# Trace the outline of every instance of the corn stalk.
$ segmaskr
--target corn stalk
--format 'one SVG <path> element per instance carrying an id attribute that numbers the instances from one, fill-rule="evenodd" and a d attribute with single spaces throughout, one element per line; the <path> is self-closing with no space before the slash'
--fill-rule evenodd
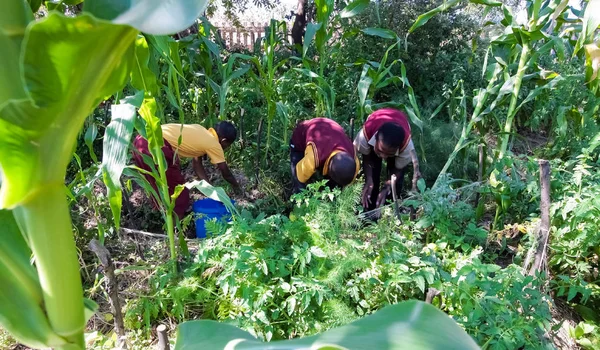
<path id="1" fill-rule="evenodd" d="M 75 18 L 52 12 L 42 20 L 34 21 L 30 6 L 23 0 L 6 0 L 0 4 L 0 55 L 2 59 L 0 73 L 0 168 L 2 172 L 2 186 L 0 190 L 0 225 L 8 232 L 2 241 L 0 251 L 0 323 L 22 343 L 35 348 L 84 349 L 83 332 L 88 312 L 84 312 L 84 300 L 64 181 L 67 166 L 70 161 L 76 140 L 86 118 L 105 96 L 109 96 L 122 88 L 128 79 L 133 58 L 134 42 L 140 30 L 158 34 L 165 34 L 186 28 L 205 7 L 205 3 L 190 4 L 182 0 L 169 5 L 181 8 L 188 6 L 186 11 L 176 11 L 158 27 L 145 20 L 157 16 L 165 19 L 165 6 L 155 6 L 148 1 L 139 1 L 131 8 L 127 5 L 115 9 L 111 1 L 97 0 L 86 1 L 85 13 Z M 29 249 L 35 260 L 35 268 L 29 264 Z"/>

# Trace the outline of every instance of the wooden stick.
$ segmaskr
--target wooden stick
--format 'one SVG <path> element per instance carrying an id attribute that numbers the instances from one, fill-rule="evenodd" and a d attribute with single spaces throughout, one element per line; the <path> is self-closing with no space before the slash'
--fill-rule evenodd
<path id="1" fill-rule="evenodd" d="M 354 141 L 354 118 L 351 118 L 350 123 L 350 135 L 351 141 Z"/>
<path id="2" fill-rule="evenodd" d="M 391 178 L 392 194 L 395 210 L 396 215 L 402 225 L 402 220 L 400 214 L 399 205 L 398 201 L 396 185 L 397 181 L 397 176 L 394 174 L 392 174 Z"/>
<path id="3" fill-rule="evenodd" d="M 478 177 L 478 181 L 481 182 L 483 178 L 484 166 L 484 155 L 483 144 L 480 144 L 478 149 L 479 153 L 479 160 Z M 475 205 L 479 205 L 480 195 L 478 191 L 475 198 Z"/>
<path id="4" fill-rule="evenodd" d="M 537 245 L 534 262 L 529 271 L 529 275 L 535 275 L 536 272 L 541 272 L 546 270 L 548 265 L 547 260 L 547 255 L 550 225 L 550 207 L 551 203 L 550 198 L 550 166 L 548 160 L 539 160 L 541 192 L 540 206 L 541 214 L 541 221 L 537 239 Z"/>
<path id="5" fill-rule="evenodd" d="M 170 344 L 168 339 L 167 328 L 165 325 L 161 324 L 161 325 L 157 326 L 156 331 L 157 331 L 158 339 L 157 350 L 170 350 Z"/>
<path id="6" fill-rule="evenodd" d="M 106 287 L 112 312 L 114 316 L 115 326 L 115 331 L 118 337 L 117 344 L 122 350 L 127 348 L 125 341 L 125 331 L 122 312 L 118 296 L 118 282 L 114 272 L 114 266 L 109 252 L 97 239 L 92 239 L 89 244 L 89 249 L 94 252 L 100 261 L 104 269 L 104 273 L 106 277 Z"/>
<path id="7" fill-rule="evenodd" d="M 259 178 L 260 162 L 261 156 L 260 158 L 261 152 L 260 148 L 261 144 L 261 136 L 263 127 L 263 123 L 264 119 L 261 119 L 258 126 L 257 137 L 257 144 L 256 165 L 255 163 L 256 168 L 255 181 L 256 185 L 258 185 Z"/>
<path id="8" fill-rule="evenodd" d="M 156 238 L 164 239 L 168 239 L 168 236 L 164 234 L 158 234 L 144 231 L 126 228 L 120 228 L 120 232 L 127 234 L 134 234 L 143 235 Z"/>

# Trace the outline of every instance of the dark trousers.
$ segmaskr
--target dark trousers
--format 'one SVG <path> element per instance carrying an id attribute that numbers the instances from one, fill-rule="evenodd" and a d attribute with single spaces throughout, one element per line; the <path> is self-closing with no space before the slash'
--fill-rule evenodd
<path id="1" fill-rule="evenodd" d="M 371 154 L 363 157 L 370 157 L 370 161 L 372 165 L 373 185 L 373 189 L 371 195 L 371 201 L 368 210 L 372 210 L 376 208 L 377 199 L 379 195 L 381 182 L 382 159 L 377 156 L 371 151 Z M 395 164 L 395 157 L 391 157 L 386 159 L 387 175 L 386 181 L 391 179 L 391 175 L 397 172 Z M 396 182 L 396 192 L 399 197 L 402 190 L 404 178 L 406 167 L 401 169 Z M 392 199 L 392 194 L 391 190 L 387 198 L 388 199 Z M 363 158 L 363 161 L 367 160 Z"/>
<path id="2" fill-rule="evenodd" d="M 182 185 L 186 183 L 185 179 L 181 171 L 179 159 L 168 142 L 164 139 L 164 145 L 162 149 L 167 165 L 165 173 L 169 189 L 169 194 L 172 195 L 177 185 Z M 148 142 L 139 134 L 133 142 L 134 148 L 138 151 L 133 153 L 133 159 L 136 166 L 147 171 L 151 172 L 150 166 L 145 163 L 141 154 L 151 157 L 148 147 Z M 190 197 L 188 188 L 184 189 L 175 201 L 174 213 L 182 220 L 190 206 Z M 159 194 L 155 179 L 151 175 L 144 174 L 145 179 L 149 182 L 153 189 Z M 158 205 L 152 195 L 151 198 L 155 208 L 158 209 Z"/>
<path id="3" fill-rule="evenodd" d="M 304 152 L 295 150 L 292 148 L 290 148 L 290 159 L 292 178 L 292 186 L 293 186 L 292 190 L 293 194 L 299 193 L 303 189 L 305 185 L 301 183 L 298 179 L 296 167 L 297 165 L 304 156 Z"/>

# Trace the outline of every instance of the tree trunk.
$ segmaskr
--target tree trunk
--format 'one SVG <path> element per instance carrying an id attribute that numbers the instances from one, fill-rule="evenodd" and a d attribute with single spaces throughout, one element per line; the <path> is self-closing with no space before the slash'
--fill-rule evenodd
<path id="1" fill-rule="evenodd" d="M 306 5 L 306 0 L 298 0 L 297 8 L 295 14 L 295 18 L 294 23 L 292 29 L 292 38 L 293 44 L 297 52 L 302 52 L 303 38 L 306 26 L 306 13 L 305 9 Z"/>

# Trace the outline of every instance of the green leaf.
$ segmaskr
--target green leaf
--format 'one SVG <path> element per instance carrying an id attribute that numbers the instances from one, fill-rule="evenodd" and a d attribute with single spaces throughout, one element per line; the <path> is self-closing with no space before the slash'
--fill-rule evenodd
<path id="1" fill-rule="evenodd" d="M 305 57 L 317 31 L 321 28 L 322 24 L 320 23 L 308 23 L 306 27 L 306 29 L 303 41 L 303 57 Z"/>
<path id="2" fill-rule="evenodd" d="M 424 277 L 420 275 L 416 275 L 415 277 L 414 275 L 414 280 L 417 285 L 417 287 L 422 291 L 420 292 L 425 293 L 425 281 Z"/>
<path id="3" fill-rule="evenodd" d="M 370 69 L 369 65 L 365 64 L 363 67 L 363 69 L 358 85 L 358 92 L 359 96 L 360 106 L 364 106 L 366 98 L 368 94 L 372 81 L 372 80 L 367 74 Z"/>
<path id="4" fill-rule="evenodd" d="M 257 340 L 248 333 L 230 325 L 206 320 L 184 322 L 178 328 L 175 350 L 182 350 L 207 348 L 214 349 L 221 349 L 230 348 L 235 343 L 235 350 L 260 349 L 276 349 L 281 350 L 305 348 L 313 348 L 317 349 L 342 347 L 349 349 L 463 349 L 480 349 L 477 345 L 462 328 L 448 316 L 433 306 L 419 301 L 409 301 L 386 307 L 371 315 L 367 316 L 345 326 L 329 330 L 323 333 L 308 337 L 288 340 L 273 341 L 266 343 Z M 435 331 L 430 327 L 435 324 Z"/>
<path id="5" fill-rule="evenodd" d="M 318 29 L 315 36 L 315 42 L 317 49 L 320 54 L 324 54 L 325 48 L 327 43 L 331 36 L 331 32 L 328 30 L 331 13 L 333 12 L 335 4 L 333 0 L 315 0 L 316 14 L 316 21 L 322 25 Z"/>
<path id="6" fill-rule="evenodd" d="M 135 89 L 147 92 L 155 96 L 158 92 L 158 85 L 155 73 L 150 70 L 149 65 L 150 53 L 146 39 L 142 35 L 136 39 L 135 46 L 135 56 L 133 67 L 131 71 L 131 84 Z"/>
<path id="7" fill-rule="evenodd" d="M 502 2 L 494 0 L 470 0 L 471 3 L 485 5 L 493 7 L 502 6 L 503 4 Z"/>
<path id="8" fill-rule="evenodd" d="M 598 96 L 600 96 L 600 73 L 599 75 L 600 67 L 600 47 L 596 44 L 589 44 L 585 45 L 586 67 L 586 84 L 588 84 L 591 91 L 595 93 Z"/>
<path id="9" fill-rule="evenodd" d="M 85 119 L 105 96 L 111 95 L 123 86 L 127 77 L 136 31 L 129 27 L 112 25 L 104 21 L 99 21 L 88 15 L 71 18 L 54 13 L 30 26 L 21 57 L 25 84 L 32 100 L 12 100 L 0 107 L 0 161 L 4 174 L 3 184 L 0 190 L 0 207 L 12 208 L 41 186 L 63 182 L 67 165 L 70 161 L 77 137 Z"/>
<path id="10" fill-rule="evenodd" d="M 22 99 L 27 97 L 20 75 L 21 71 L 19 63 L 22 42 L 25 34 L 25 29 L 29 22 L 33 20 L 31 12 L 24 1 L 3 1 L 0 7 L 0 57 L 2 57 L 2 62 L 0 66 L 0 82 L 10 82 L 0 84 L 0 107 L 10 99 Z"/>
<path id="11" fill-rule="evenodd" d="M 233 204 L 231 200 L 224 190 L 220 187 L 216 187 L 211 185 L 207 182 L 203 180 L 196 180 L 185 184 L 188 189 L 195 188 L 199 190 L 203 194 L 207 197 L 212 199 L 218 201 L 222 202 L 230 213 L 234 213 L 239 216 L 239 213 Z"/>
<path id="12" fill-rule="evenodd" d="M 363 33 L 367 35 L 380 37 L 386 39 L 397 39 L 397 34 L 393 31 L 388 29 L 380 28 L 366 28 L 361 30 Z"/>
<path id="13" fill-rule="evenodd" d="M 124 24 L 135 28 L 142 32 L 152 34 L 161 35 L 174 34 L 187 28 L 194 23 L 205 10 L 208 4 L 208 0 L 173 0 L 169 1 L 159 0 L 86 0 L 84 3 L 84 11 L 89 12 L 99 18 L 109 20 L 116 24 Z"/>
<path id="14" fill-rule="evenodd" d="M 450 1 L 445 1 L 442 5 L 425 13 L 420 15 L 415 22 L 410 28 L 408 32 L 409 34 L 413 32 L 420 27 L 424 25 L 434 16 L 441 12 L 445 11 L 450 8 L 456 5 L 460 0 L 448 0 Z"/>
<path id="15" fill-rule="evenodd" d="M 357 15 L 361 13 L 369 6 L 370 2 L 370 0 L 355 0 L 349 4 L 342 10 L 340 14 L 341 18 L 349 18 Z"/>
<path id="16" fill-rule="evenodd" d="M 419 180 L 417 182 L 417 186 L 420 193 L 424 193 L 426 188 L 425 180 L 423 178 L 419 178 Z"/>
<path id="17" fill-rule="evenodd" d="M 289 316 L 292 316 L 295 310 L 297 301 L 295 297 L 291 296 L 293 297 L 289 297 L 286 302 L 287 302 L 287 312 Z"/>
<path id="18" fill-rule="evenodd" d="M 93 148 L 93 143 L 97 137 L 98 131 L 97 127 L 93 120 L 94 119 L 92 119 L 84 136 L 84 141 L 87 147 L 88 147 L 89 153 L 93 161 L 97 164 L 98 160 Z"/>
<path id="19" fill-rule="evenodd" d="M 143 92 L 140 91 L 134 96 L 126 98 L 121 100 L 121 104 L 111 106 L 111 121 L 106 129 L 103 144 L 103 155 L 101 167 L 104 181 L 107 188 L 109 203 L 112 212 L 115 225 L 118 231 L 120 224 L 120 219 L 122 203 L 122 195 L 120 178 L 128 160 L 128 155 L 129 145 L 133 131 L 136 115 L 136 107 L 140 107 L 143 100 Z"/>
<path id="20" fill-rule="evenodd" d="M 227 79 L 228 82 L 239 78 L 244 75 L 248 71 L 250 67 L 249 65 L 242 66 L 244 67 L 239 68 L 232 73 Z"/>
<path id="21" fill-rule="evenodd" d="M 51 328 L 44 312 L 40 305 L 42 305 L 42 293 L 37 274 L 29 260 L 31 253 L 23 236 L 11 212 L 6 210 L 0 210 L 0 225 L 2 229 L 2 238 L 0 242 L 0 285 L 4 286 L 0 290 L 0 324 L 6 329 L 20 342 L 33 348 L 43 348 L 51 344 L 58 346 L 67 342 L 56 334 Z"/>
<path id="22" fill-rule="evenodd" d="M 28 0 L 29 5 L 32 13 L 36 13 L 40 7 L 42 3 L 42 0 Z M 17 3 L 19 2 L 14 2 Z"/>
<path id="23" fill-rule="evenodd" d="M 600 0 L 590 0 L 587 4 L 582 22 L 582 28 L 575 46 L 574 50 L 573 55 L 576 55 L 586 44 L 590 44 L 594 39 L 594 36 L 598 27 L 600 26 Z"/>
<path id="24" fill-rule="evenodd" d="M 567 301 L 570 301 L 577 295 L 578 291 L 577 287 L 573 286 L 570 286 L 569 289 L 567 299 Z"/>

